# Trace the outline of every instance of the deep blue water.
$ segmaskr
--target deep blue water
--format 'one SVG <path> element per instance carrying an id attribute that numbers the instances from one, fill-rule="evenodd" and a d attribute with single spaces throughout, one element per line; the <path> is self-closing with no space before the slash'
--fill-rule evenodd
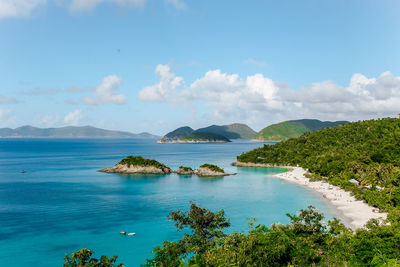
<path id="1" fill-rule="evenodd" d="M 259 223 L 268 224 L 275 222 L 288 223 L 286 212 L 293 213 L 313 204 L 331 218 L 334 212 L 320 196 L 305 188 L 268 176 L 283 171 L 278 168 L 269 169 L 237 168 L 229 165 L 235 160 L 237 155 L 263 145 L 246 141 L 240 141 L 224 144 L 157 144 L 154 140 L 106 139 L 0 139 L 0 256 L 3 266 L 62 266 L 64 254 L 73 252 L 85 247 L 95 251 L 95 256 L 119 254 L 119 261 L 128 266 L 138 266 L 151 256 L 152 248 L 166 240 L 178 240 L 182 234 L 176 231 L 172 222 L 166 218 L 171 210 L 187 209 L 191 200 L 211 210 L 224 209 L 232 224 L 228 232 L 247 230 L 247 218 L 257 217 Z M 173 174 L 164 176 L 150 175 L 122 175 L 97 172 L 98 169 L 111 166 L 124 157 L 132 154 L 155 159 L 173 168 L 183 165 L 195 168 L 204 163 L 216 164 L 229 172 L 237 172 L 238 175 L 214 179 L 191 177 L 183 177 Z M 136 232 L 136 237 L 120 236 L 119 231 Z"/>

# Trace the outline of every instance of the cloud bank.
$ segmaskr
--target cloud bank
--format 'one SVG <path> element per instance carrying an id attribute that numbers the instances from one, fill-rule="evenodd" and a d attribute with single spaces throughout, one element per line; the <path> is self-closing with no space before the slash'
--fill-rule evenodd
<path id="1" fill-rule="evenodd" d="M 204 76 L 199 78 L 187 86 L 183 77 L 176 76 L 170 69 L 169 65 L 158 65 L 155 72 L 160 78 L 160 82 L 154 85 L 146 86 L 139 91 L 138 99 L 142 101 L 163 102 L 172 104 L 202 102 L 210 109 L 215 119 L 219 120 L 241 120 L 246 122 L 263 124 L 267 121 L 271 121 L 271 117 L 280 119 L 315 118 L 331 120 L 342 119 L 355 120 L 373 117 L 392 116 L 400 112 L 400 76 L 395 76 L 389 72 L 385 72 L 376 78 L 369 78 L 361 74 L 354 74 L 351 78 L 348 86 L 341 86 L 330 80 L 313 83 L 298 90 L 287 88 L 285 83 L 274 81 L 260 73 L 242 78 L 237 74 L 227 74 L 218 69 L 206 72 Z"/>

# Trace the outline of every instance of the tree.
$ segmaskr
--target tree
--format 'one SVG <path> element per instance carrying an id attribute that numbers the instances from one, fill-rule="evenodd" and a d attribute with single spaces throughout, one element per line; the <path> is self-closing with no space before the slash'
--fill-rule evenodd
<path id="1" fill-rule="evenodd" d="M 125 266 L 122 264 L 116 265 L 116 261 L 118 257 L 119 256 L 115 255 L 111 258 L 106 257 L 108 256 L 103 256 L 102 255 L 100 259 L 91 258 L 91 257 L 94 253 L 94 252 L 86 248 L 84 248 L 80 250 L 71 254 L 71 256 L 65 255 L 64 260 L 65 258 L 65 263 L 62 265 L 65 267 L 121 267 Z"/>

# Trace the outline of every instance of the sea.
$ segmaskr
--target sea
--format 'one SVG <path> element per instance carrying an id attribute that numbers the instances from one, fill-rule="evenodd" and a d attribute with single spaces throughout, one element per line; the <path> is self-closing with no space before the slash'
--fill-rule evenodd
<path id="1" fill-rule="evenodd" d="M 326 215 L 325 221 L 333 217 L 341 217 L 321 195 L 309 189 L 270 176 L 286 170 L 279 168 L 243 168 L 231 166 L 239 154 L 264 145 L 246 140 L 241 140 L 230 143 L 186 144 L 157 144 L 155 140 L 143 139 L 0 139 L 0 252 L 1 266 L 63 266 L 65 255 L 86 248 L 95 252 L 94 257 L 118 255 L 118 262 L 130 266 L 139 266 L 152 256 L 152 249 L 167 240 L 178 241 L 184 233 L 176 231 L 174 223 L 167 218 L 170 211 L 188 210 L 191 201 L 213 211 L 223 210 L 232 223 L 227 233 L 248 231 L 248 220 L 256 218 L 258 224 L 289 223 L 286 213 L 294 213 L 311 205 L 317 208 Z M 205 163 L 215 164 L 236 175 L 219 178 L 201 178 L 196 176 L 160 175 L 123 175 L 98 172 L 101 168 L 112 166 L 128 155 L 137 155 L 157 160 L 174 169 L 182 165 L 196 168 Z M 120 231 L 135 232 L 135 236 L 120 235 Z"/>

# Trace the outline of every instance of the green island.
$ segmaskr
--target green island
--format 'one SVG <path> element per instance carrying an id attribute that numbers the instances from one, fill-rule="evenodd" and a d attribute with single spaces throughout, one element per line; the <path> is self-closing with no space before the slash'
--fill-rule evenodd
<path id="1" fill-rule="evenodd" d="M 150 166 L 158 168 L 168 168 L 167 166 L 153 159 L 146 159 L 140 156 L 133 156 L 131 155 L 121 160 L 118 164 L 125 165 L 129 167 L 132 166 Z"/>
<path id="2" fill-rule="evenodd" d="M 206 163 L 206 164 L 201 165 L 200 168 L 207 168 L 215 172 L 221 173 L 225 173 L 223 169 L 215 165 L 209 164 Z"/>
<path id="3" fill-rule="evenodd" d="M 172 172 L 170 168 L 163 164 L 153 159 L 147 159 L 140 156 L 134 156 L 130 155 L 120 161 L 115 165 L 111 167 L 98 170 L 101 172 L 113 173 L 128 174 L 168 174 Z"/>

